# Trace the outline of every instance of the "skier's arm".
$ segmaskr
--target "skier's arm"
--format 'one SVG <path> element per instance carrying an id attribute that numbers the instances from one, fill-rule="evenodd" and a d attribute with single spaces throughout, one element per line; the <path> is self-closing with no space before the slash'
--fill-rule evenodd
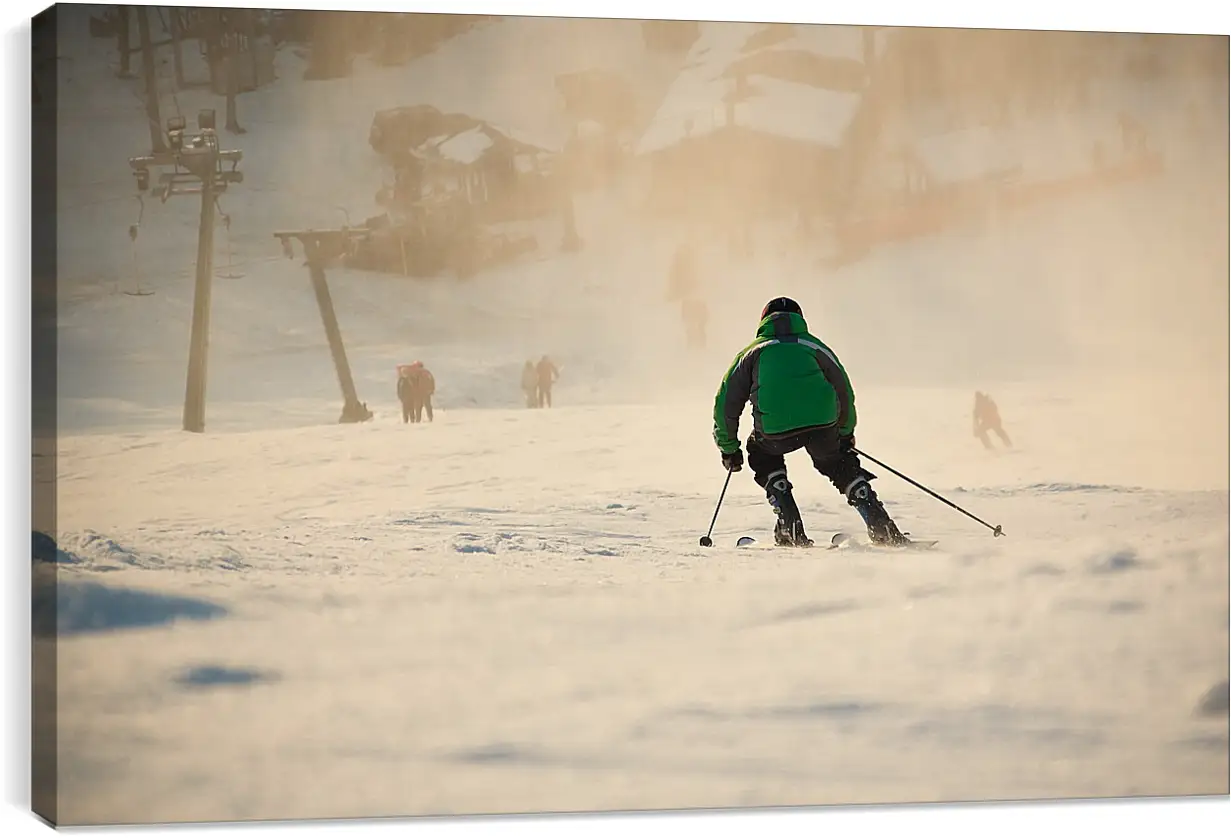
<path id="1" fill-rule="evenodd" d="M 854 434 L 857 421 L 854 392 L 848 376 L 836 357 L 824 348 L 816 347 L 815 354 L 819 365 L 826 379 L 836 394 L 838 405 L 837 425 L 841 436 L 849 436 Z"/>
<path id="2" fill-rule="evenodd" d="M 733 363 L 724 377 L 716 395 L 713 416 L 713 438 L 722 453 L 732 453 L 740 448 L 738 433 L 740 418 L 751 393 L 753 366 L 756 362 L 754 353 L 748 352 L 741 354 Z"/>

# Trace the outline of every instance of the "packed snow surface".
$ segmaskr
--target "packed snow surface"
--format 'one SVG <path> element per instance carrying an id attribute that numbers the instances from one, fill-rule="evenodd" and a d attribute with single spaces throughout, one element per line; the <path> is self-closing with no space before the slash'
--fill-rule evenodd
<path id="1" fill-rule="evenodd" d="M 57 643 L 59 817 L 61 824 L 1228 793 L 1228 532 L 1227 247 L 1225 91 L 1204 134 L 1183 128 L 1166 92 L 1146 97 L 1169 165 L 1163 176 L 878 251 L 845 269 L 826 268 L 782 231 L 760 229 L 756 256 L 742 263 L 709 241 L 700 256 L 711 316 L 708 349 L 689 353 L 664 286 L 678 231 L 650 227 L 619 188 L 578 198 L 582 252 L 562 254 L 554 226 L 534 259 L 457 284 L 330 270 L 329 279 L 359 394 L 377 416 L 366 425 L 336 425 L 342 401 L 303 261 L 283 259 L 272 231 L 359 217 L 383 175 L 365 139 L 374 107 L 410 104 L 376 68 L 318 87 L 341 109 L 348 89 L 368 90 L 348 112 L 282 126 L 270 104 L 304 87 L 293 67 L 274 88 L 240 97 L 247 180 L 222 197 L 234 239 L 220 238 L 215 280 L 206 435 L 180 432 L 198 204 L 192 197 L 147 202 L 135 254 L 126 157 L 144 150 L 140 101 L 106 73 L 107 43 L 65 47 L 61 182 L 57 532 L 36 541 L 36 595 L 37 644 Z M 707 549 L 701 547 L 725 477 L 710 435 L 713 395 L 725 366 L 752 338 L 761 304 L 780 293 L 800 299 L 810 326 L 842 357 L 857 389 L 859 447 L 1006 532 L 1004 539 L 872 463 L 877 489 L 903 530 L 940 541 L 933 551 L 734 549 L 740 534 L 769 543 L 772 513 L 747 470 L 733 476 Z M 857 531 L 858 517 L 800 453 L 787 460 L 809 532 L 822 544 L 834 530 Z M 438 380 L 435 422 L 403 425 L 394 394 L 396 364 L 422 359 Z M 552 409 L 526 410 L 518 384 L 523 363 L 546 353 L 561 367 Z M 987 452 L 970 433 L 974 390 L 994 396 L 1015 447 Z"/>

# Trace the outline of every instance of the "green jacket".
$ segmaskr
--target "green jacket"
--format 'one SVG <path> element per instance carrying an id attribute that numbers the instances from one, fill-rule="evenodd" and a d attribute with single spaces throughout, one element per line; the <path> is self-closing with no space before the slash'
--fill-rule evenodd
<path id="1" fill-rule="evenodd" d="M 808 332 L 806 321 L 799 314 L 780 312 L 769 315 L 759 324 L 756 340 L 740 352 L 724 376 L 715 397 L 713 437 L 722 453 L 732 453 L 740 448 L 738 432 L 740 418 L 746 403 L 751 400 L 754 430 L 767 437 L 784 436 L 813 427 L 836 426 L 842 435 L 853 435 L 857 419 L 853 389 L 844 368 L 831 350 Z"/>

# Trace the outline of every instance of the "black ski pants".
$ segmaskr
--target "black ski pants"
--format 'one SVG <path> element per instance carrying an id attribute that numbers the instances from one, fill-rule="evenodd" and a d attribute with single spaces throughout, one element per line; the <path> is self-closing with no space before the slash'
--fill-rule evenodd
<path id="1" fill-rule="evenodd" d="M 837 427 L 823 426 L 771 438 L 754 431 L 746 442 L 747 462 L 756 483 L 763 488 L 767 487 L 771 476 L 779 472 L 786 473 L 785 456 L 801 449 L 806 450 L 818 472 L 830 480 L 837 490 L 845 497 L 851 485 L 861 478 L 868 479 L 869 475 L 863 469 L 857 455 L 851 451 L 841 451 Z"/>

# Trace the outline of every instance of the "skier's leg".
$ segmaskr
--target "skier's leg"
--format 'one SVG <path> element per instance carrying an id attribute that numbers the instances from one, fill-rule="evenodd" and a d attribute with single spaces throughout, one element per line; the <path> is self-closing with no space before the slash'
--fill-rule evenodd
<path id="1" fill-rule="evenodd" d="M 881 544 L 901 544 L 907 541 L 894 522 L 869 483 L 876 476 L 863 468 L 857 455 L 850 451 L 840 452 L 836 432 L 827 429 L 809 437 L 807 448 L 816 469 L 831 481 L 837 490 L 846 497 L 848 504 L 856 510 L 864 521 L 870 542 Z"/>
<path id="2" fill-rule="evenodd" d="M 994 447 L 988 437 L 988 433 L 987 429 L 980 429 L 978 432 L 978 437 L 982 443 L 985 449 L 991 450 Z"/>
<path id="3" fill-rule="evenodd" d="M 545 386 L 542 391 L 544 396 L 545 404 L 547 408 L 552 408 L 552 401 L 551 386 Z"/>
<path id="4" fill-rule="evenodd" d="M 994 430 L 1006 447 L 1012 447 L 1012 443 L 1011 440 L 1001 425 L 997 425 Z"/>
<path id="5" fill-rule="evenodd" d="M 430 395 L 426 397 L 425 396 L 424 405 L 429 423 L 434 421 L 431 397 Z"/>
<path id="6" fill-rule="evenodd" d="M 754 481 L 765 490 L 768 502 L 775 510 L 778 519 L 775 528 L 775 542 L 785 546 L 794 545 L 806 546 L 811 544 L 805 533 L 801 515 L 792 492 L 793 488 L 788 479 L 784 456 L 799 447 L 799 443 L 765 439 L 754 432 L 748 439 L 746 446 L 748 466 L 753 473 Z"/>
<path id="7" fill-rule="evenodd" d="M 404 424 L 409 422 L 409 409 L 407 403 L 404 401 L 401 402 L 402 411 L 402 415 Z"/>

